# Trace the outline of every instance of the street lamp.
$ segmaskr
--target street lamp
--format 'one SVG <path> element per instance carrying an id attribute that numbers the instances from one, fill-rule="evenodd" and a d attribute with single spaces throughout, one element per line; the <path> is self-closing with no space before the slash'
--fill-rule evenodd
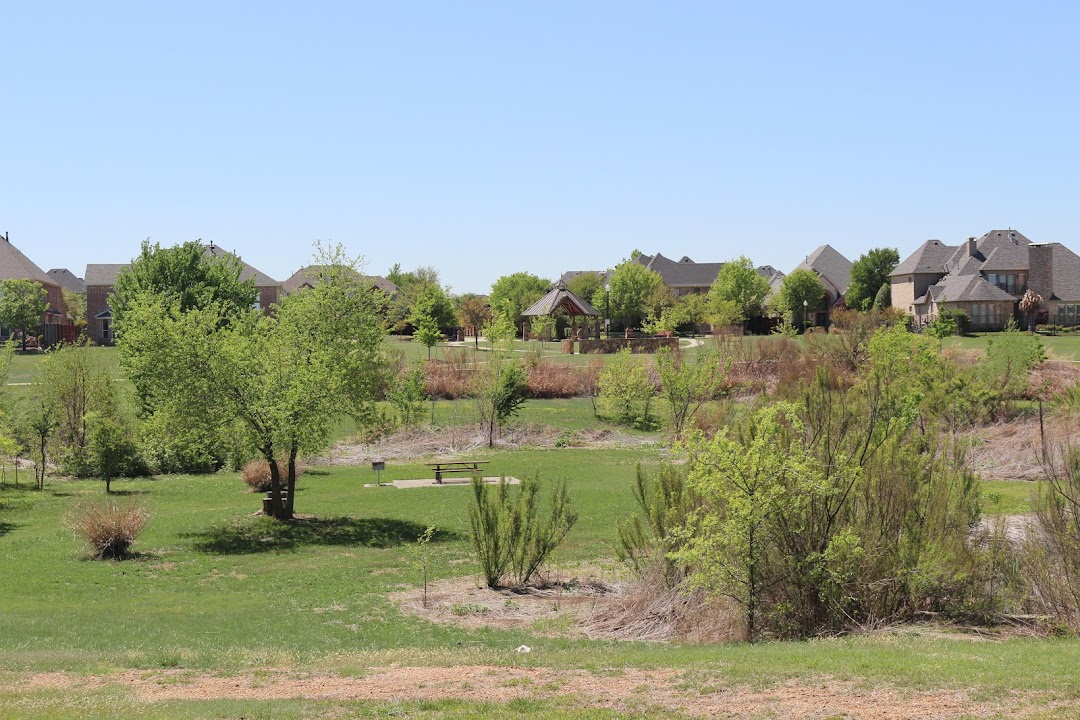
<path id="1" fill-rule="evenodd" d="M 611 322 L 610 315 L 610 283 L 606 283 L 604 287 L 605 291 L 605 327 L 606 337 L 610 339 L 610 326 Z"/>
<path id="2" fill-rule="evenodd" d="M 804 299 L 803 301 L 804 311 L 804 334 L 808 324 L 808 301 Z"/>

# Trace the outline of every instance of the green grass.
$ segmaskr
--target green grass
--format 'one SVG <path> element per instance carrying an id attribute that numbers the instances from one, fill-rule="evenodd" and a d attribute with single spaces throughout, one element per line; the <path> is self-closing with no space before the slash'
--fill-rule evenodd
<path id="1" fill-rule="evenodd" d="M 1080 334 L 1054 336 L 1040 335 L 1040 339 L 1047 350 L 1049 357 L 1053 359 L 1080 361 Z M 978 333 L 971 336 L 948 338 L 943 341 L 943 347 L 950 347 L 981 351 L 985 351 L 988 342 L 999 333 Z"/>

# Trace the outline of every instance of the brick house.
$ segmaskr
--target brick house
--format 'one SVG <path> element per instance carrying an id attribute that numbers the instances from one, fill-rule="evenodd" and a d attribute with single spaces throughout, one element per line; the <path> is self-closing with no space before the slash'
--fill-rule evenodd
<path id="1" fill-rule="evenodd" d="M 108 302 L 118 275 L 130 265 L 127 264 L 88 264 L 84 276 L 87 300 L 87 335 L 95 344 L 110 345 L 115 341 L 112 324 L 112 315 Z M 242 261 L 240 278 L 243 282 L 253 278 L 257 294 L 255 307 L 265 313 L 269 313 L 271 306 L 277 303 L 281 294 L 281 283 Z M 221 258 L 234 255 L 211 243 L 204 246 L 204 251 L 208 256 Z"/>
<path id="2" fill-rule="evenodd" d="M 636 257 L 636 262 L 661 275 L 664 284 L 672 290 L 676 296 L 680 296 L 695 293 L 707 293 L 716 279 L 724 263 L 698 263 L 685 256 L 676 262 L 658 253 L 652 256 L 641 254 Z M 783 273 L 768 265 L 757 267 L 757 273 L 771 284 L 779 281 L 784 277 Z"/>
<path id="3" fill-rule="evenodd" d="M 62 341 L 74 341 L 75 327 L 67 316 L 61 286 L 51 278 L 11 243 L 6 233 L 0 240 L 0 280 L 25 279 L 32 280 L 43 286 L 47 293 L 47 309 L 42 319 L 39 334 L 46 346 Z M 0 327 L 0 340 L 7 340 L 10 336 L 10 329 Z"/>
<path id="4" fill-rule="evenodd" d="M 283 295 L 288 295 L 305 288 L 311 288 L 318 279 L 320 268 L 325 266 L 312 265 L 301 268 L 286 280 L 281 283 L 281 291 Z M 360 280 L 383 292 L 389 297 L 395 295 L 398 289 L 395 283 L 380 276 L 373 276 L 361 275 Z"/>
<path id="5" fill-rule="evenodd" d="M 898 266 L 890 276 L 893 306 L 911 315 L 916 326 L 923 326 L 936 320 L 942 310 L 958 308 L 967 311 L 974 330 L 999 330 L 1012 319 L 1020 320 L 1017 304 L 1029 287 L 1043 297 L 1049 322 L 1061 325 L 1080 325 L 1080 257 L 1060 243 L 1034 243 L 1016 230 L 991 230 L 978 239 L 971 237 L 958 246 L 949 246 L 938 240 L 928 240 Z"/>
<path id="6" fill-rule="evenodd" d="M 849 285 L 853 263 L 829 245 L 825 244 L 817 248 L 798 265 L 795 270 L 805 269 L 817 274 L 825 291 L 824 308 L 813 311 L 812 325 L 823 326 L 827 325 L 832 308 L 844 306 L 845 294 Z"/>

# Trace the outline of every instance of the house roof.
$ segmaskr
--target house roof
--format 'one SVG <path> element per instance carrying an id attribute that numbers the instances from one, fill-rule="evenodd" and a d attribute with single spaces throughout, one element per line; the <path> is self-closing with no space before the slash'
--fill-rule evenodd
<path id="1" fill-rule="evenodd" d="M 586 270 L 581 271 L 567 271 L 563 273 L 558 281 L 568 285 L 572 280 L 580 276 L 591 274 L 599 276 L 604 283 L 608 282 L 610 278 L 610 271 Z"/>
<path id="2" fill-rule="evenodd" d="M 652 256 L 640 255 L 635 260 L 640 264 L 660 274 L 665 285 L 673 288 L 684 287 L 695 287 L 706 288 L 712 286 L 724 263 L 697 263 L 684 256 L 678 263 L 658 253 Z"/>
<path id="3" fill-rule="evenodd" d="M 88 264 L 85 269 L 84 280 L 85 286 L 114 286 L 119 273 L 124 269 L 130 266 L 127 264 Z"/>
<path id="4" fill-rule="evenodd" d="M 1010 294 L 985 280 L 979 274 L 974 275 L 948 275 L 944 277 L 936 284 L 929 287 L 926 295 L 916 303 L 920 304 L 931 298 L 937 302 L 1014 302 L 1015 298 Z"/>
<path id="5" fill-rule="evenodd" d="M 77 277 L 69 269 L 50 269 L 47 274 L 52 281 L 63 289 L 79 293 L 85 293 L 85 284 L 82 278 Z"/>
<path id="6" fill-rule="evenodd" d="M 946 263 L 952 254 L 957 250 L 957 246 L 949 246 L 936 239 L 932 239 L 927 241 L 893 270 L 889 277 L 925 273 L 944 273 Z"/>
<path id="7" fill-rule="evenodd" d="M 254 283 L 256 287 L 260 287 L 281 286 L 280 282 L 263 273 L 250 265 L 234 254 L 227 251 L 211 243 L 203 246 L 205 253 L 213 257 L 236 257 L 240 260 L 242 267 L 240 275 L 240 280 L 245 281 L 254 277 Z"/>
<path id="8" fill-rule="evenodd" d="M 585 315 L 599 317 L 600 313 L 589 303 L 572 292 L 560 280 L 551 291 L 537 301 L 521 314 L 527 317 L 549 315 L 561 307 L 572 315 Z"/>
<path id="9" fill-rule="evenodd" d="M 318 277 L 319 271 L 326 266 L 322 265 L 311 265 L 300 269 L 282 283 L 282 289 L 287 295 L 303 287 L 311 287 Z M 394 283 L 380 276 L 373 276 L 361 275 L 360 278 L 364 281 L 369 282 L 374 286 L 388 295 L 396 294 L 398 288 Z"/>
<path id="10" fill-rule="evenodd" d="M 826 243 L 814 250 L 796 269 L 806 269 L 814 271 L 832 287 L 834 296 L 843 295 L 850 283 L 852 262 Z"/>
<path id="11" fill-rule="evenodd" d="M 0 237 L 0 281 L 16 279 L 27 279 L 34 280 L 48 286 L 57 287 L 58 283 L 50 277 L 28 258 L 5 237 Z"/>
<path id="12" fill-rule="evenodd" d="M 1044 296 L 1044 300 L 1056 300 L 1070 302 L 1080 302 L 1080 257 L 1068 248 L 1059 243 L 1047 243 L 1033 246 L 1043 248 L 1049 248 L 1051 254 L 1050 289 L 1037 288 L 1038 292 L 1045 293 L 1049 290 L 1049 295 Z"/>

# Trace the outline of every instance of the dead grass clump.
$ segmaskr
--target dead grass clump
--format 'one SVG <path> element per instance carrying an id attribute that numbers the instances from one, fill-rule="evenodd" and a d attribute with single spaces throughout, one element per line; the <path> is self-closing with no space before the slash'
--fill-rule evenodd
<path id="1" fill-rule="evenodd" d="M 468 396 L 472 382 L 475 368 L 475 364 L 464 350 L 458 351 L 447 349 L 443 359 L 433 359 L 425 362 L 425 393 L 430 397 L 445 399 L 460 399 Z"/>
<path id="2" fill-rule="evenodd" d="M 527 372 L 526 393 L 533 398 L 571 398 L 582 394 L 582 377 L 584 368 L 550 360 L 540 360 L 528 364 Z"/>
<path id="3" fill-rule="evenodd" d="M 66 524 L 69 529 L 88 544 L 93 552 L 94 557 L 105 559 L 122 559 L 128 556 L 137 537 L 145 526 L 149 518 L 145 509 L 134 503 L 120 503 L 112 500 L 83 503 L 77 507 L 66 517 Z"/>
<path id="4" fill-rule="evenodd" d="M 1027 395 L 1032 398 L 1047 401 L 1063 397 L 1075 389 L 1080 381 L 1080 363 L 1058 360 L 1046 360 L 1035 367 L 1031 372 L 1029 378 Z"/>
<path id="5" fill-rule="evenodd" d="M 738 608 L 730 601 L 710 596 L 700 590 L 690 591 L 677 587 L 669 589 L 662 576 L 646 576 L 635 582 L 625 593 L 614 596 L 602 606 L 596 608 L 591 616 L 583 624 L 583 629 L 588 637 L 660 642 L 675 641 L 702 643 L 728 642 L 744 640 L 746 635 Z"/>
<path id="6" fill-rule="evenodd" d="M 265 492 L 270 490 L 271 484 L 271 474 L 269 464 L 264 460 L 256 460 L 248 463 L 243 467 L 241 475 L 244 482 L 248 485 L 252 492 Z M 280 459 L 276 461 L 280 477 L 284 480 L 287 476 L 287 460 Z M 296 477 L 299 478 L 306 470 L 306 466 L 298 460 L 296 464 Z"/>

